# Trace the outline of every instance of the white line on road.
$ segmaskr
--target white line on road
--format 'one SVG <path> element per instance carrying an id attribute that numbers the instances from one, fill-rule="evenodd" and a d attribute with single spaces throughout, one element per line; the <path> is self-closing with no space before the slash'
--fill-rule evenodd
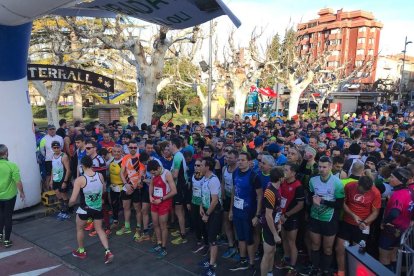
<path id="1" fill-rule="evenodd" d="M 58 265 L 54 266 L 41 269 L 35 270 L 30 271 L 17 274 L 9 275 L 12 276 L 37 276 L 43 274 L 52 270 L 56 268 L 61 266 L 62 265 Z"/>
<path id="2" fill-rule="evenodd" d="M 18 250 L 8 251 L 0 253 L 0 259 L 1 259 L 14 255 L 27 250 L 31 249 L 32 247 L 28 248 L 20 249 Z"/>

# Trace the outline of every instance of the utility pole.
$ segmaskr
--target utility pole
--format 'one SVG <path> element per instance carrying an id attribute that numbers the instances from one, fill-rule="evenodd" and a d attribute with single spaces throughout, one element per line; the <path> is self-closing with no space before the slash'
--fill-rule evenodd
<path id="1" fill-rule="evenodd" d="M 207 121 L 207 125 L 210 125 L 211 123 L 211 108 L 212 80 L 212 66 L 213 68 L 212 59 L 212 49 L 213 45 L 212 44 L 213 26 L 213 22 L 211 19 L 210 23 L 210 27 L 209 46 L 209 70 L 208 89 L 208 108 Z"/>
<path id="2" fill-rule="evenodd" d="M 412 41 L 407 41 L 407 35 L 405 38 L 405 41 L 403 53 L 403 61 L 401 71 L 401 75 L 399 87 L 399 91 L 398 100 L 401 105 L 402 95 L 403 85 L 404 71 L 405 63 L 406 49 L 408 44 L 412 43 Z"/>

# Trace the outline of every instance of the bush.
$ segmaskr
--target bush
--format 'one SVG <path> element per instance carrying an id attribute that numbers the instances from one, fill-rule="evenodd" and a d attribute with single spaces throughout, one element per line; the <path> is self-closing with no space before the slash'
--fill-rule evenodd
<path id="1" fill-rule="evenodd" d="M 185 108 L 190 116 L 195 116 L 197 117 L 202 116 L 202 105 L 200 100 L 196 96 L 188 101 L 188 103 L 184 109 L 185 111 Z"/>
<path id="2" fill-rule="evenodd" d="M 33 118 L 46 118 L 47 116 L 46 106 L 32 106 L 32 110 Z M 71 113 L 73 109 L 71 106 L 59 106 L 58 108 L 60 117 L 65 118 L 69 117 L 72 115 L 67 113 Z"/>

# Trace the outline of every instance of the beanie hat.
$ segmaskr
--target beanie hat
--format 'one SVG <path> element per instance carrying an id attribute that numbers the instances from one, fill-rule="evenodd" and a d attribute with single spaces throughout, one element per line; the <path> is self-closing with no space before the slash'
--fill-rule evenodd
<path id="1" fill-rule="evenodd" d="M 350 145 L 349 150 L 350 155 L 359 155 L 361 151 L 361 146 L 359 144 L 355 143 L 354 143 Z"/>

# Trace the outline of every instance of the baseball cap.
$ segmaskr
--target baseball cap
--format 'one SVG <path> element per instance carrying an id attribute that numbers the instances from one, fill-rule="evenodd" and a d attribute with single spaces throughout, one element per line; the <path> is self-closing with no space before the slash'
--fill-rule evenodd
<path id="1" fill-rule="evenodd" d="M 52 124 L 48 124 L 47 128 L 48 130 L 51 129 L 56 129 L 56 127 Z"/>
<path id="2" fill-rule="evenodd" d="M 274 143 L 273 143 L 269 145 L 268 144 L 267 150 L 270 154 L 277 153 L 281 152 L 280 151 L 280 146 Z"/>
<path id="3" fill-rule="evenodd" d="M 53 141 L 51 144 L 52 147 L 58 146 L 59 148 L 61 146 L 59 142 L 57 141 Z"/>
<path id="4" fill-rule="evenodd" d="M 403 141 L 411 146 L 413 146 L 414 144 L 414 139 L 410 137 L 410 138 L 405 139 L 405 141 Z"/>

